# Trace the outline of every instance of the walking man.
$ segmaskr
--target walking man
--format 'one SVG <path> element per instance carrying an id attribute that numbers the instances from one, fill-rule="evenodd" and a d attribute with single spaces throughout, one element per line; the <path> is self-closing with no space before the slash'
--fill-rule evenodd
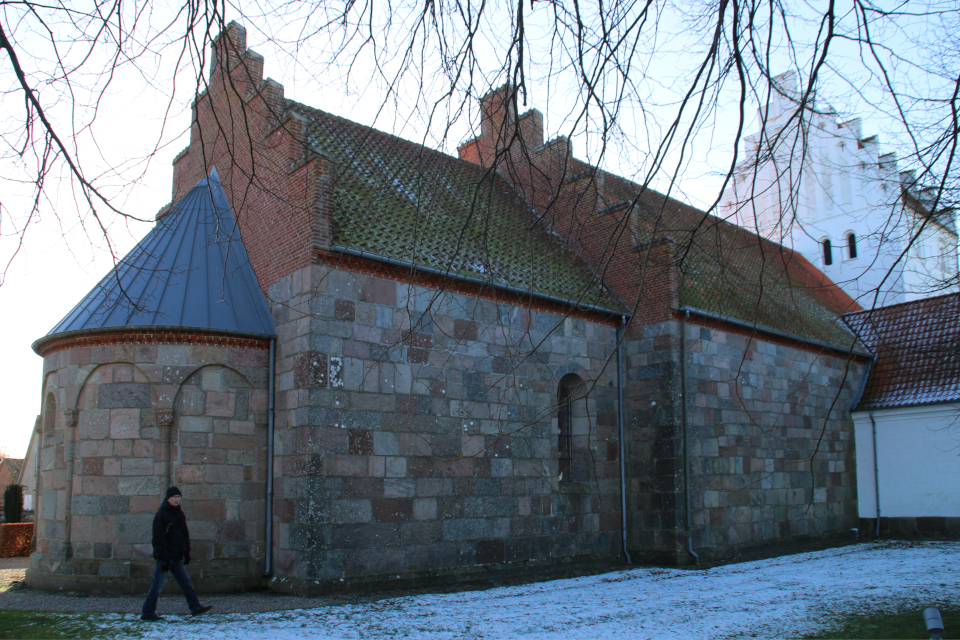
<path id="1" fill-rule="evenodd" d="M 165 583 L 167 572 L 171 572 L 180 588 L 193 615 L 198 615 L 208 611 L 213 607 L 201 604 L 186 572 L 184 566 L 190 562 L 190 539 L 185 517 L 180 507 L 182 496 L 181 492 L 175 485 L 166 490 L 165 499 L 153 520 L 153 550 L 156 561 L 155 574 L 149 592 L 143 605 L 141 619 L 147 621 L 156 621 L 164 619 L 156 614 L 156 608 L 159 596 Z"/>

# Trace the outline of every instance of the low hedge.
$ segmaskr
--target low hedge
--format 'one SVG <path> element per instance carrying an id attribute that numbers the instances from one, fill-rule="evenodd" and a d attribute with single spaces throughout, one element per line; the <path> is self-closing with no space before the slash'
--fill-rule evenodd
<path id="1" fill-rule="evenodd" d="M 30 542 L 33 535 L 34 523 L 16 523 L 14 524 L 4 524 L 0 525 L 0 557 L 25 557 L 30 555 Z"/>

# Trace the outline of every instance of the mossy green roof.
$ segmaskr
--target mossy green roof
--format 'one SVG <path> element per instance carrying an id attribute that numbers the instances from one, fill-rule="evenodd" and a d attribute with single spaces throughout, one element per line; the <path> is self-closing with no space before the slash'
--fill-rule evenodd
<path id="1" fill-rule="evenodd" d="M 640 194 L 635 206 L 636 238 L 640 246 L 667 237 L 675 243 L 675 259 L 679 274 L 679 299 L 681 307 L 688 307 L 769 329 L 828 344 L 845 350 L 856 348 L 855 338 L 841 319 L 842 314 L 860 309 L 854 301 L 803 257 L 791 250 L 714 216 L 651 190 L 640 191 L 638 185 L 614 178 L 603 182 L 607 201 L 633 201 Z"/>
<path id="2" fill-rule="evenodd" d="M 497 173 L 417 144 L 302 105 L 295 105 L 308 120 L 307 139 L 313 149 L 334 161 L 336 167 L 333 242 L 347 247 L 545 295 L 555 296 L 621 311 L 622 304 L 602 288 L 599 278 L 564 247 L 560 239 L 539 223 L 512 186 Z"/>

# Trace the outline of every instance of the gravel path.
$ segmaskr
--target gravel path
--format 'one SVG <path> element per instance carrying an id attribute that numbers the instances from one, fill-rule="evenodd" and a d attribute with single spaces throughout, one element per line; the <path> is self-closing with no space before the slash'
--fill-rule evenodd
<path id="1" fill-rule="evenodd" d="M 144 596 L 98 596 L 82 594 L 55 594 L 28 588 L 22 583 L 30 558 L 0 558 L 0 609 L 15 610 L 40 610 L 62 612 L 139 613 Z M 201 595 L 202 603 L 214 605 L 214 613 L 248 613 L 319 607 L 328 604 L 359 600 L 360 598 L 345 599 L 340 597 L 310 598 L 282 595 L 267 591 L 250 593 Z M 188 611 L 182 595 L 178 593 L 162 595 L 157 609 L 162 613 L 184 613 Z"/>

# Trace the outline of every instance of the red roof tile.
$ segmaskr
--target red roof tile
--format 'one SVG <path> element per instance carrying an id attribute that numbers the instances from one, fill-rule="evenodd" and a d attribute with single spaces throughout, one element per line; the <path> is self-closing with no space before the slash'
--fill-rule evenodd
<path id="1" fill-rule="evenodd" d="M 877 357 L 872 365 L 864 393 L 857 410 L 889 408 L 960 400 L 960 294 L 949 294 L 845 315 L 844 320 L 859 336 L 861 340 Z"/>

